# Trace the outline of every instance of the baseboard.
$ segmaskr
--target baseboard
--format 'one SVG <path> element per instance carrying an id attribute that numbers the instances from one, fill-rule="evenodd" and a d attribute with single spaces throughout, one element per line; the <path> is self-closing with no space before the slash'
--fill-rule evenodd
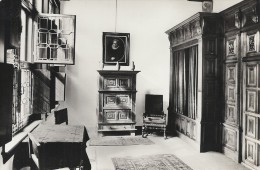
<path id="1" fill-rule="evenodd" d="M 250 166 L 249 164 L 242 162 L 241 163 L 242 165 L 251 170 L 255 170 L 256 167 Z"/>
<path id="2" fill-rule="evenodd" d="M 194 140 L 193 140 L 185 135 L 177 131 L 177 136 L 184 141 L 192 146 L 196 151 L 200 152 L 200 144 Z"/>
<path id="3" fill-rule="evenodd" d="M 230 158 L 234 161 L 238 163 L 240 163 L 239 160 L 239 156 L 238 152 L 232 150 L 226 147 L 224 147 L 223 150 L 224 155 Z"/>

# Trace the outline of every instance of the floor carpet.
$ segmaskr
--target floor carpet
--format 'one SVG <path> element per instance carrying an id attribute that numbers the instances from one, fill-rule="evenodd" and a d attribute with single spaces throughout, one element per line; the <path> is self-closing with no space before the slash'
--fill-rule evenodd
<path id="1" fill-rule="evenodd" d="M 113 137 L 109 136 L 107 137 L 102 137 L 90 139 L 90 141 L 89 145 L 92 146 L 119 146 L 136 145 L 146 145 L 155 144 L 151 140 L 147 138 L 143 138 L 138 136 L 132 137 Z"/>
<path id="2" fill-rule="evenodd" d="M 160 154 L 156 155 L 152 155 L 139 157 L 135 158 L 133 157 L 113 158 L 112 159 L 115 169 L 116 170 L 192 170 L 191 168 L 173 154 Z"/>

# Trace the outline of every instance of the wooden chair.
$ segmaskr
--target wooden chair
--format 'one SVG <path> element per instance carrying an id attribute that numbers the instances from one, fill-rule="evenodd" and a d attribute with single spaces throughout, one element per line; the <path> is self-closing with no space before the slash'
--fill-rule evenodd
<path id="1" fill-rule="evenodd" d="M 163 109 L 163 95 L 155 95 L 147 94 L 145 97 L 145 113 L 143 113 L 143 122 L 142 133 L 142 137 L 147 137 L 148 134 L 148 130 L 162 130 L 164 134 L 164 138 L 166 139 L 167 138 L 166 133 L 166 127 L 167 123 L 166 118 L 166 114 L 164 114 Z"/>
<path id="2" fill-rule="evenodd" d="M 65 122 L 66 122 L 66 125 L 68 125 L 68 113 L 67 108 L 63 108 L 65 109 L 62 109 L 54 111 L 55 120 L 55 124 L 61 124 Z"/>

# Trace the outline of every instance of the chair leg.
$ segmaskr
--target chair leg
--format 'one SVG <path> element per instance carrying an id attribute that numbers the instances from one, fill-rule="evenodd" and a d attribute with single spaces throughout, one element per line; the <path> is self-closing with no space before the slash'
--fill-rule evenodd
<path id="1" fill-rule="evenodd" d="M 146 132 L 147 128 L 144 126 L 142 126 L 142 137 L 145 138 L 147 137 L 147 130 Z"/>
<path id="2" fill-rule="evenodd" d="M 164 139 L 167 139 L 166 132 L 166 127 L 164 127 Z"/>

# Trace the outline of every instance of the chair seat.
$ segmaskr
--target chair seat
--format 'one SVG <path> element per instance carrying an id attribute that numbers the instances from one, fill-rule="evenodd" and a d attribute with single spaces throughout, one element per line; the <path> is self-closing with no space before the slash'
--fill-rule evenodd
<path id="1" fill-rule="evenodd" d="M 166 120 L 162 118 L 158 117 L 147 117 L 143 119 L 143 123 L 146 124 L 166 124 Z"/>

